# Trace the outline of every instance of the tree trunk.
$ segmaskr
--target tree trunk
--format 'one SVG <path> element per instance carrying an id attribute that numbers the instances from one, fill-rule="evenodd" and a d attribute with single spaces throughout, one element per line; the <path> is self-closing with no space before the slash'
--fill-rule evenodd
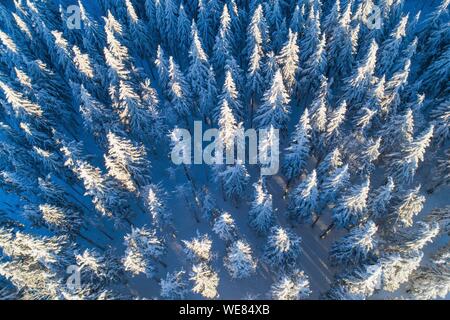
<path id="1" fill-rule="evenodd" d="M 327 235 L 331 232 L 335 225 L 334 221 L 333 223 L 331 223 L 327 229 L 320 235 L 320 239 L 325 239 Z"/>
<path id="2" fill-rule="evenodd" d="M 311 228 L 315 228 L 314 227 L 319 220 L 320 219 L 320 215 L 316 215 L 316 218 L 313 222 L 311 226 Z"/>

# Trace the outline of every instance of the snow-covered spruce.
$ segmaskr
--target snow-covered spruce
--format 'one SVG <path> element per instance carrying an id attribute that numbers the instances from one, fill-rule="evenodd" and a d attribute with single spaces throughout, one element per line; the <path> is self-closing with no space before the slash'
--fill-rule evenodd
<path id="1" fill-rule="evenodd" d="M 237 228 L 235 224 L 235 222 L 232 216 L 227 212 L 223 212 L 215 221 L 213 226 L 213 230 L 221 239 L 225 241 L 229 241 L 233 240 L 236 236 Z"/>
<path id="2" fill-rule="evenodd" d="M 253 184 L 254 192 L 254 198 L 251 204 L 251 207 L 249 211 L 249 223 L 250 227 L 260 234 L 267 234 L 270 229 L 275 223 L 275 215 L 272 200 L 272 195 L 268 193 L 264 181 L 261 177 L 257 183 Z"/>
<path id="3" fill-rule="evenodd" d="M 184 247 L 185 246 L 184 250 L 189 259 L 193 261 L 207 261 L 211 260 L 212 256 L 211 248 L 212 242 L 206 233 L 205 235 L 202 236 L 198 235 L 190 241 L 183 240 Z"/>
<path id="4" fill-rule="evenodd" d="M 267 243 L 264 250 L 263 258 L 265 262 L 274 267 L 287 270 L 291 269 L 295 265 L 295 261 L 296 261 L 301 252 L 300 244 L 302 239 L 290 231 L 277 226 L 271 228 L 270 233 L 268 237 Z"/>
<path id="5" fill-rule="evenodd" d="M 292 191 L 290 197 L 289 209 L 291 218 L 298 220 L 302 222 L 312 222 L 312 215 L 318 207 L 318 187 L 316 171 L 314 169 L 302 183 L 293 190 Z"/>
<path id="6" fill-rule="evenodd" d="M 219 278 L 217 273 L 208 266 L 205 262 L 201 262 L 203 263 L 196 264 L 192 267 L 192 271 L 190 274 L 190 280 L 194 282 L 194 286 L 192 288 L 192 292 L 201 294 L 204 297 L 210 299 L 216 298 L 218 296 L 217 287 L 219 283 Z"/>
<path id="7" fill-rule="evenodd" d="M 249 244 L 245 241 L 241 240 L 237 240 L 230 245 L 227 249 L 227 254 L 224 259 L 224 265 L 227 270 L 232 278 L 239 279 L 246 278 L 254 274 L 256 270 L 257 264 L 253 256 L 252 250 Z"/>
<path id="8" fill-rule="evenodd" d="M 187 286 L 188 288 L 187 282 L 183 278 L 185 273 L 182 269 L 181 271 L 176 271 L 172 273 L 167 273 L 166 279 L 161 279 L 160 283 L 161 291 L 161 297 L 168 299 L 183 299 L 188 291 Z"/>
<path id="9" fill-rule="evenodd" d="M 377 240 L 375 236 L 378 228 L 373 221 L 367 221 L 365 224 L 352 228 L 348 234 L 336 242 L 332 247 L 330 253 L 330 258 L 334 265 L 342 265 L 353 264 L 357 265 L 368 259 L 375 249 L 377 244 Z"/>
<path id="10" fill-rule="evenodd" d="M 165 253 L 166 249 L 164 243 L 156 236 L 156 232 L 148 229 L 146 227 L 140 228 L 136 228 L 132 227 L 131 233 L 126 235 L 124 243 L 126 247 L 125 255 L 122 261 L 124 265 L 125 270 L 131 272 L 132 275 L 136 275 L 143 273 L 148 277 L 154 276 L 156 269 L 156 262 L 160 262 L 159 258 Z"/>
<path id="11" fill-rule="evenodd" d="M 307 298 L 311 293 L 309 282 L 308 278 L 303 271 L 298 270 L 294 270 L 291 274 L 285 274 L 281 275 L 277 281 L 272 285 L 270 294 L 273 299 L 278 300 L 299 300 Z"/>

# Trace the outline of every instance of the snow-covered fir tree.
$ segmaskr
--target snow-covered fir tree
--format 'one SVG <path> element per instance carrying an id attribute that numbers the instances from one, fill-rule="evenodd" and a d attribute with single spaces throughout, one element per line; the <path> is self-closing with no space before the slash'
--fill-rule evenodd
<path id="1" fill-rule="evenodd" d="M 263 257 L 265 261 L 274 267 L 279 268 L 283 270 L 289 270 L 294 265 L 296 260 L 301 252 L 300 244 L 302 239 L 290 231 L 278 226 L 274 226 L 276 227 L 271 228 L 267 243 L 265 248 Z"/>
<path id="2" fill-rule="evenodd" d="M 382 288 L 387 291 L 392 292 L 396 291 L 403 283 L 407 282 L 413 272 L 419 267 L 422 260 L 423 254 L 422 252 L 413 250 L 413 251 L 402 253 L 394 253 L 388 254 L 380 259 L 382 267 L 382 276 L 381 280 Z"/>
<path id="3" fill-rule="evenodd" d="M 304 272 L 299 270 L 295 270 L 290 274 L 284 274 L 280 276 L 277 282 L 272 285 L 270 294 L 272 298 L 276 300 L 301 300 L 309 297 L 311 291 L 308 277 Z"/>
<path id="4" fill-rule="evenodd" d="M 321 191 L 320 196 L 322 202 L 326 202 L 331 201 L 335 202 L 340 192 L 348 186 L 349 182 L 350 175 L 348 169 L 348 165 L 344 165 L 344 166 L 336 168 L 330 175 L 326 177 L 320 187 Z"/>
<path id="5" fill-rule="evenodd" d="M 252 229 L 261 234 L 267 234 L 270 229 L 275 223 L 275 214 L 272 201 L 272 195 L 267 191 L 264 180 L 260 178 L 258 182 L 253 184 L 254 192 L 254 196 L 249 213 L 249 224 Z"/>
<path id="6" fill-rule="evenodd" d="M 347 227 L 351 225 L 355 225 L 357 223 L 363 218 L 367 211 L 367 202 L 369 190 L 369 179 L 366 179 L 366 181 L 359 185 L 354 186 L 340 197 L 335 208 L 333 208 L 332 217 L 333 215 L 333 221 L 340 227 Z"/>
<path id="7" fill-rule="evenodd" d="M 375 235 L 378 229 L 374 222 L 369 220 L 369 221 L 359 226 L 356 226 L 351 229 L 348 235 L 337 241 L 332 247 L 330 253 L 330 259 L 337 265 L 355 264 L 357 265 L 363 262 L 370 257 L 370 255 L 374 250 L 376 246 L 376 240 Z"/>
<path id="8" fill-rule="evenodd" d="M 395 187 L 395 184 L 392 177 L 388 177 L 385 184 L 381 186 L 377 189 L 373 191 L 373 192 L 369 197 L 369 211 L 371 216 L 376 220 L 381 219 L 386 216 L 387 213 L 390 206 L 389 205 L 393 196 L 393 192 Z"/>
<path id="9" fill-rule="evenodd" d="M 373 294 L 375 290 L 380 288 L 380 284 L 382 272 L 382 268 L 381 264 L 367 264 L 342 276 L 338 281 L 342 289 L 346 296 L 345 298 L 348 299 L 362 300 L 368 298 Z"/>
<path id="10" fill-rule="evenodd" d="M 278 58 L 278 62 L 281 67 L 284 82 L 288 90 L 289 90 L 294 86 L 296 78 L 296 74 L 298 69 L 299 57 L 299 48 L 297 44 L 297 34 L 289 30 L 288 39 L 281 50 Z"/>
<path id="11" fill-rule="evenodd" d="M 239 279 L 246 278 L 252 275 L 256 270 L 257 264 L 253 256 L 252 250 L 249 244 L 245 241 L 241 240 L 237 240 L 230 245 L 227 249 L 227 254 L 224 259 L 224 266 L 228 271 L 231 277 L 235 279 Z"/>
<path id="12" fill-rule="evenodd" d="M 308 160 L 310 149 L 310 133 L 311 129 L 308 109 L 305 109 L 303 113 L 292 137 L 290 146 L 286 149 L 286 153 L 283 165 L 283 171 L 287 178 L 291 180 L 299 176 L 301 172 L 305 167 Z"/>
<path id="13" fill-rule="evenodd" d="M 158 238 L 155 231 L 153 231 L 145 227 L 141 228 L 132 228 L 131 233 L 126 235 L 124 243 L 126 247 L 125 255 L 123 259 L 124 269 L 133 275 L 137 275 L 143 273 L 148 277 L 152 277 L 156 271 L 155 261 L 157 261 L 166 251 L 165 246 L 161 239 Z"/>
<path id="14" fill-rule="evenodd" d="M 237 201 L 242 196 L 245 189 L 248 183 L 249 179 L 249 175 L 245 166 L 241 161 L 237 161 L 234 165 L 227 166 L 227 168 L 222 172 L 219 175 L 223 182 L 224 191 L 227 197 Z"/>
<path id="15" fill-rule="evenodd" d="M 427 300 L 439 298 L 444 298 L 450 290 L 449 263 L 449 250 L 448 245 L 439 250 L 436 254 L 434 254 L 427 265 L 419 268 L 412 274 L 409 287 L 408 287 L 407 291 L 414 299 Z"/>
<path id="16" fill-rule="evenodd" d="M 318 206 L 318 188 L 317 175 L 315 170 L 313 170 L 302 183 L 292 190 L 290 197 L 290 205 L 289 203 L 290 216 L 295 219 L 304 222 L 311 222 L 313 213 L 315 212 Z"/>
<path id="17" fill-rule="evenodd" d="M 171 273 L 167 273 L 166 279 L 161 279 L 160 283 L 161 291 L 161 297 L 168 299 L 183 299 L 188 291 L 187 286 L 187 282 L 183 278 L 186 271 L 180 270 L 182 271 L 176 271 Z"/>
<path id="18" fill-rule="evenodd" d="M 284 84 L 281 71 L 278 69 L 272 81 L 271 87 L 264 93 L 263 102 L 258 108 L 254 119 L 256 124 L 257 128 L 266 128 L 271 125 L 277 129 L 286 130 L 287 123 L 289 119 L 290 110 L 289 105 L 290 100 Z"/>
<path id="19" fill-rule="evenodd" d="M 105 163 L 109 174 L 120 182 L 129 191 L 134 192 L 139 188 L 147 184 L 150 180 L 149 171 L 150 167 L 150 163 L 146 156 L 147 154 L 144 147 L 134 145 L 131 141 L 121 137 L 113 132 L 109 132 L 107 136 L 109 146 L 108 153 L 105 157 Z"/>
<path id="20" fill-rule="evenodd" d="M 236 231 L 237 233 L 235 222 L 233 218 L 229 213 L 225 212 L 224 212 L 216 219 L 213 226 L 213 230 L 222 240 L 227 241 L 232 241 L 236 236 Z"/>
<path id="21" fill-rule="evenodd" d="M 152 184 L 143 188 L 143 199 L 146 209 L 151 217 L 152 219 L 152 224 L 156 227 L 161 228 L 170 225 L 172 220 L 172 215 L 168 208 L 166 204 L 167 199 L 166 193 L 160 185 Z"/>
<path id="22" fill-rule="evenodd" d="M 218 293 L 217 289 L 219 282 L 219 277 L 217 273 L 213 270 L 206 263 L 202 262 L 193 266 L 190 275 L 190 280 L 194 282 L 194 286 L 192 287 L 192 291 L 199 294 L 208 299 L 213 299 L 217 297 Z"/>
<path id="23" fill-rule="evenodd" d="M 205 235 L 202 236 L 198 235 L 190 241 L 184 240 L 183 241 L 184 246 L 184 250 L 189 259 L 195 261 L 208 261 L 212 259 L 212 251 L 211 253 L 212 242 L 206 233 Z"/>

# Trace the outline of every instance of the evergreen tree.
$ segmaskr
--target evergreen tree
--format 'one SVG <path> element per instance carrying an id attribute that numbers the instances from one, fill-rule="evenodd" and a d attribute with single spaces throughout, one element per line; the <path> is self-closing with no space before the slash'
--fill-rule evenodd
<path id="1" fill-rule="evenodd" d="M 358 66 L 355 71 L 353 75 L 346 80 L 347 86 L 345 95 L 349 103 L 358 105 L 367 97 L 368 91 L 373 83 L 374 82 L 373 78 L 377 60 L 377 56 L 378 46 L 375 40 L 373 40 L 368 51 L 366 55 L 362 61 L 358 62 Z"/>
<path id="2" fill-rule="evenodd" d="M 327 154 L 325 158 L 321 161 L 317 167 L 317 174 L 319 178 L 322 182 L 324 178 L 343 164 L 342 159 L 341 151 L 340 151 L 339 147 L 337 147 Z"/>
<path id="3" fill-rule="evenodd" d="M 270 266 L 285 270 L 292 268 L 301 252 L 300 244 L 302 239 L 289 231 L 278 226 L 276 226 L 271 228 L 267 243 L 264 252 L 264 259 Z"/>
<path id="4" fill-rule="evenodd" d="M 360 185 L 357 185 L 353 187 L 347 192 L 341 196 L 337 203 L 332 212 L 333 220 L 339 227 L 346 227 L 357 224 L 364 216 L 366 214 L 367 206 L 367 201 L 369 190 L 369 179 L 365 179 L 367 180 Z"/>
<path id="5" fill-rule="evenodd" d="M 188 84 L 185 78 L 178 65 L 177 65 L 172 57 L 169 58 L 168 73 L 168 94 L 170 101 L 170 105 L 171 107 L 179 117 L 186 117 L 191 110 L 190 89 Z"/>
<path id="6" fill-rule="evenodd" d="M 232 241 L 236 236 L 237 228 L 235 224 L 235 222 L 233 218 L 229 213 L 225 212 L 224 212 L 216 219 L 213 226 L 213 230 L 219 237 L 220 238 L 225 241 Z"/>
<path id="7" fill-rule="evenodd" d="M 445 206 L 445 207 L 433 209 L 431 212 L 425 219 L 426 222 L 436 222 L 438 223 L 440 228 L 440 232 L 443 234 L 447 233 L 448 234 L 450 230 L 450 206 Z"/>
<path id="8" fill-rule="evenodd" d="M 362 175 L 370 175 L 375 170 L 375 166 L 374 162 L 380 157 L 380 151 L 381 139 L 380 137 L 375 140 L 371 138 L 367 139 L 362 147 L 360 154 L 358 155 L 359 159 L 359 163 L 357 171 Z"/>
<path id="9" fill-rule="evenodd" d="M 283 77 L 287 90 L 291 90 L 295 83 L 299 62 L 299 47 L 297 44 L 297 33 L 293 33 L 292 30 L 289 30 L 288 39 L 284 44 L 282 48 L 278 57 L 278 62 L 281 68 L 282 73 Z"/>
<path id="10" fill-rule="evenodd" d="M 387 74 L 389 75 L 388 71 L 391 69 L 395 60 L 399 54 L 403 39 L 406 35 L 406 26 L 408 22 L 409 15 L 405 15 L 400 21 L 396 27 L 395 27 L 390 36 L 382 45 L 380 52 L 379 64 L 378 69 L 378 74 L 382 75 Z"/>
<path id="11" fill-rule="evenodd" d="M 444 142 L 450 139 L 450 98 L 444 101 L 431 111 L 431 116 L 434 121 L 435 125 L 435 131 L 434 138 L 440 146 L 445 143 Z"/>
<path id="12" fill-rule="evenodd" d="M 311 291 L 308 277 L 303 271 L 295 270 L 291 275 L 285 274 L 281 275 L 277 281 L 272 285 L 270 294 L 273 299 L 280 300 L 301 300 L 309 297 L 312 292 Z"/>
<path id="13" fill-rule="evenodd" d="M 216 69 L 222 71 L 226 61 L 232 56 L 232 52 L 233 50 L 231 40 L 232 42 L 231 23 L 231 18 L 228 10 L 228 6 L 225 4 L 223 8 L 222 14 L 220 18 L 220 24 L 218 32 L 216 36 L 213 51 L 212 61 Z"/>
<path id="14" fill-rule="evenodd" d="M 433 241 L 433 240 L 439 233 L 439 224 L 435 222 L 427 223 L 421 221 L 417 221 L 411 228 L 405 229 L 399 229 L 393 234 L 388 237 L 388 245 L 390 250 L 402 252 L 409 252 L 415 250 L 419 250 L 423 249 L 425 245 Z"/>
<path id="15" fill-rule="evenodd" d="M 58 234 L 67 234 L 71 235 L 78 234 L 83 222 L 80 212 L 69 207 L 65 207 L 48 204 L 41 204 L 37 206 L 28 205 L 24 207 L 24 214 L 31 221 L 37 225 L 43 226 L 50 230 Z"/>
<path id="16" fill-rule="evenodd" d="M 351 36 L 350 20 L 351 16 L 351 3 L 348 3 L 345 9 L 340 16 L 338 23 L 330 37 L 328 44 L 327 52 L 330 71 L 330 75 L 336 77 L 344 77 L 349 74 L 353 61 L 353 54 L 352 56 L 353 46 Z"/>
<path id="17" fill-rule="evenodd" d="M 39 237 L 20 232 L 15 232 L 9 229 L 0 228 L 0 248 L 2 248 L 3 256 L 0 262 L 0 275 L 5 278 L 16 287 L 23 290 L 22 295 L 24 299 L 61 299 L 62 286 L 60 284 L 67 264 L 70 263 L 69 256 L 72 254 L 65 236 L 52 237 Z"/>
<path id="18" fill-rule="evenodd" d="M 309 57 L 313 55 L 316 51 L 320 41 L 321 36 L 320 35 L 321 31 L 320 30 L 320 19 L 319 12 L 314 9 L 314 6 L 311 6 L 309 12 L 306 23 L 304 33 L 301 39 L 299 45 L 301 49 L 300 54 L 300 61 L 305 62 L 307 61 Z"/>
<path id="19" fill-rule="evenodd" d="M 254 190 L 254 199 L 251 204 L 251 207 L 249 211 L 249 223 L 250 227 L 256 231 L 261 234 L 267 234 L 270 229 L 275 223 L 275 219 L 273 207 L 272 202 L 272 195 L 268 193 L 266 189 L 265 184 L 261 178 L 257 183 L 253 184 Z"/>
<path id="20" fill-rule="evenodd" d="M 167 40 L 167 44 L 173 54 L 177 47 L 175 40 L 178 39 L 177 34 L 180 30 L 177 29 L 177 8 L 175 0 L 164 0 L 164 32 L 163 34 L 167 36 L 162 38 Z"/>
<path id="21" fill-rule="evenodd" d="M 257 264 L 252 255 L 252 251 L 250 245 L 246 242 L 242 240 L 237 240 L 230 245 L 227 249 L 227 254 L 224 259 L 224 265 L 233 279 L 241 279 L 250 277 L 251 275 L 255 273 Z"/>
<path id="22" fill-rule="evenodd" d="M 176 271 L 171 273 L 167 273 L 166 278 L 160 280 L 161 294 L 160 292 L 162 298 L 169 299 L 179 300 L 184 298 L 187 292 L 187 283 L 183 278 L 186 271 L 180 270 L 182 271 Z"/>
<path id="23" fill-rule="evenodd" d="M 190 241 L 183 240 L 184 250 L 186 254 L 191 261 L 198 262 L 203 262 L 201 261 L 207 262 L 211 260 L 212 256 L 211 247 L 213 242 L 209 238 L 207 234 L 202 236 L 198 235 Z"/>
<path id="24" fill-rule="evenodd" d="M 447 149 L 442 157 L 437 160 L 438 164 L 435 170 L 436 174 L 433 180 L 434 180 L 435 184 L 433 188 L 429 189 L 429 192 L 432 192 L 433 190 L 441 185 L 450 185 L 450 149 Z"/>
<path id="25" fill-rule="evenodd" d="M 137 136 L 147 133 L 150 134 L 154 129 L 155 121 L 158 122 L 159 112 L 156 105 L 159 103 L 156 93 L 148 80 L 142 85 L 146 100 L 144 103 L 137 91 L 130 82 L 120 80 L 119 87 L 119 94 L 118 98 L 119 106 L 119 117 L 121 121 L 126 127 L 130 131 Z M 148 121 L 152 118 L 154 121 Z"/>
<path id="26" fill-rule="evenodd" d="M 345 292 L 349 295 L 351 299 L 359 299 L 357 300 L 365 299 L 369 297 L 373 294 L 375 290 L 379 288 L 379 283 L 381 278 L 382 272 L 382 268 L 380 264 L 367 264 L 348 273 L 341 278 L 340 282 Z"/>
<path id="27" fill-rule="evenodd" d="M 247 29 L 246 50 L 247 56 L 249 61 L 251 60 L 250 58 L 253 48 L 257 46 L 260 54 L 264 54 L 268 48 L 269 42 L 269 28 L 266 20 L 264 14 L 263 8 L 261 4 L 258 4 L 253 13 Z"/>
<path id="28" fill-rule="evenodd" d="M 423 84 L 422 88 L 429 91 L 432 95 L 436 95 L 439 92 L 445 88 L 446 79 L 448 79 L 449 75 L 448 68 L 444 67 L 449 64 L 450 58 L 450 45 L 448 45 L 442 52 L 428 67 L 422 75 L 421 80 Z"/>
<path id="29" fill-rule="evenodd" d="M 298 219 L 303 222 L 308 222 L 312 221 L 312 215 L 316 210 L 318 206 L 318 191 L 316 171 L 314 169 L 301 184 L 291 192 L 289 208 L 290 210 L 290 214 L 292 218 Z"/>
<path id="30" fill-rule="evenodd" d="M 249 180 L 249 175 L 246 168 L 244 164 L 238 161 L 233 165 L 227 166 L 227 168 L 222 172 L 219 175 L 223 182 L 224 190 L 227 197 L 232 199 L 235 201 L 243 197 L 246 186 Z"/>
<path id="31" fill-rule="evenodd" d="M 166 195 L 165 191 L 163 191 L 161 186 L 156 184 L 151 184 L 144 187 L 142 196 L 144 201 L 145 207 L 147 211 L 151 217 L 153 226 L 157 227 L 161 229 L 165 226 L 171 225 L 172 215 L 166 205 Z"/>
<path id="32" fill-rule="evenodd" d="M 407 282 L 413 272 L 419 267 L 423 257 L 423 253 L 419 251 L 410 251 L 412 252 L 400 253 L 392 253 L 385 256 L 380 259 L 380 262 L 382 266 L 382 276 L 381 283 L 383 290 L 390 292 L 394 292 L 399 288 L 401 284 Z"/>
<path id="33" fill-rule="evenodd" d="M 338 196 L 342 190 L 346 188 L 349 184 L 350 175 L 348 171 L 348 165 L 343 165 L 345 166 L 339 167 L 334 169 L 331 174 L 324 179 L 324 181 L 320 187 L 321 191 L 320 195 L 321 197 L 321 202 L 326 203 L 329 201 L 336 202 Z"/>
<path id="34" fill-rule="evenodd" d="M 227 154 L 230 152 L 234 153 L 235 143 L 237 136 L 238 131 L 241 127 L 242 124 L 238 124 L 235 118 L 231 109 L 228 104 L 227 100 L 223 100 L 220 110 L 220 113 L 218 121 L 219 129 L 220 130 L 219 137 L 220 143 L 225 147 Z"/>
<path id="35" fill-rule="evenodd" d="M 144 146 L 137 146 L 130 141 L 111 132 L 109 132 L 107 136 L 109 148 L 108 153 L 105 157 L 105 164 L 108 170 L 108 174 L 116 179 L 130 192 L 136 192 L 140 188 L 148 184 L 150 178 L 149 174 L 150 162 L 146 157 L 147 155 Z"/>
<path id="36" fill-rule="evenodd" d="M 390 207 L 390 203 L 393 196 L 393 192 L 395 187 L 395 184 L 392 177 L 388 177 L 386 183 L 378 188 L 378 189 L 374 191 L 372 196 L 369 196 L 369 210 L 371 217 L 376 220 L 384 218 L 387 214 Z"/>
<path id="37" fill-rule="evenodd" d="M 159 261 L 158 259 L 165 253 L 165 244 L 156 236 L 156 232 L 148 229 L 144 226 L 143 228 L 136 228 L 132 227 L 131 233 L 126 235 L 124 243 L 126 247 L 125 255 L 123 259 L 123 263 L 126 271 L 130 271 L 133 275 L 137 275 L 143 273 L 148 277 L 153 277 L 156 271 L 154 264 L 154 260 Z"/>
<path id="38" fill-rule="evenodd" d="M 190 64 L 188 69 L 187 78 L 190 84 L 190 88 L 192 89 L 194 100 L 199 99 L 203 102 L 205 100 L 204 97 L 207 96 L 208 85 L 210 66 L 208 61 L 208 57 L 203 48 L 199 37 L 197 27 L 193 21 L 191 29 L 192 41 L 190 47 L 189 54 L 190 60 Z"/>
<path id="39" fill-rule="evenodd" d="M 391 117 L 380 131 L 382 138 L 383 143 L 382 150 L 384 152 L 396 148 L 404 146 L 412 142 L 413 138 L 414 126 L 414 120 L 412 111 L 409 107 L 405 112 L 401 114 L 397 114 Z"/>
<path id="40" fill-rule="evenodd" d="M 319 87 L 321 78 L 325 75 L 328 63 L 325 49 L 326 47 L 326 38 L 325 34 L 323 34 L 317 46 L 317 49 L 313 53 L 306 61 L 304 65 L 299 72 L 300 76 L 298 77 L 297 84 L 297 91 L 300 91 L 304 93 L 315 92 Z"/>
<path id="41" fill-rule="evenodd" d="M 94 135 L 98 139 L 104 138 L 107 133 L 107 129 L 106 125 L 111 121 L 110 117 L 107 114 L 107 107 L 97 100 L 87 91 L 82 84 L 80 87 L 80 94 L 79 98 L 80 104 L 80 111 L 83 118 L 83 123 Z"/>
<path id="42" fill-rule="evenodd" d="M 404 182 L 411 182 L 413 179 L 420 162 L 423 161 L 426 149 L 429 145 L 433 135 L 434 130 L 434 126 L 432 125 L 422 133 L 416 138 L 412 141 L 401 148 L 400 152 L 393 153 L 392 156 L 394 159 L 392 166 L 392 173 L 399 181 Z"/>
<path id="43" fill-rule="evenodd" d="M 309 157 L 310 147 L 310 141 L 311 137 L 310 134 L 311 128 L 309 118 L 309 112 L 307 108 L 306 108 L 303 113 L 292 137 L 290 146 L 286 149 L 286 153 L 283 166 L 283 171 L 286 176 L 290 181 L 295 178 L 299 176 L 301 172 L 306 166 Z"/>
<path id="44" fill-rule="evenodd" d="M 328 121 L 325 134 L 325 138 L 327 142 L 327 145 L 332 145 L 336 141 L 342 136 L 341 128 L 345 120 L 347 109 L 347 102 L 343 101 L 335 110 L 330 111 L 328 117 Z"/>
<path id="45" fill-rule="evenodd" d="M 198 0 L 198 8 L 197 21 L 199 33 L 201 39 L 206 51 L 210 53 L 210 50 L 213 46 L 214 42 L 214 38 L 212 30 L 213 30 L 211 25 L 213 21 L 211 19 L 214 13 L 208 11 L 208 4 L 206 0 Z"/>
<path id="46" fill-rule="evenodd" d="M 151 48 L 149 45 L 151 44 L 150 38 L 147 35 L 147 30 L 145 25 L 143 21 L 139 18 L 135 9 L 131 1 L 129 0 L 125 0 L 126 12 L 127 12 L 128 28 L 129 33 L 135 35 L 132 39 L 134 47 L 137 49 L 138 53 L 142 56 L 146 55 Z"/>
<path id="47" fill-rule="evenodd" d="M 277 129 L 286 130 L 290 110 L 288 105 L 290 101 L 289 97 L 284 86 L 281 72 L 279 69 L 273 78 L 271 88 L 265 92 L 262 105 L 258 108 L 255 119 L 256 125 L 259 128 L 266 128 L 271 125 Z"/>
<path id="48" fill-rule="evenodd" d="M 247 82 L 248 80 L 247 88 L 250 99 L 252 99 L 251 103 L 253 104 L 258 101 L 264 88 L 264 81 L 262 69 L 263 67 L 262 61 L 263 55 L 262 51 L 256 43 L 250 56 L 249 65 L 247 73 Z M 253 106 L 251 106 L 252 110 L 253 112 Z"/>
<path id="49" fill-rule="evenodd" d="M 377 244 L 377 240 L 374 238 L 377 231 L 377 227 L 373 221 L 369 220 L 369 221 L 359 226 L 353 227 L 348 234 L 336 242 L 332 247 L 330 253 L 330 258 L 333 264 L 338 265 L 344 265 L 353 264 L 358 265 L 370 258 Z"/>
<path id="50" fill-rule="evenodd" d="M 408 78 L 410 73 L 411 61 L 409 58 L 404 63 L 403 67 L 399 71 L 395 72 L 391 79 L 386 83 L 385 88 L 385 93 L 384 98 L 381 104 L 381 112 L 383 116 L 390 114 L 395 114 L 401 102 L 401 94 L 407 83 Z"/>
<path id="51" fill-rule="evenodd" d="M 159 78 L 159 82 L 161 86 L 164 90 L 168 90 L 169 88 L 169 63 L 164 51 L 161 46 L 160 44 L 157 49 L 156 60 L 155 58 L 155 63 L 158 73 Z"/>
<path id="52" fill-rule="evenodd" d="M 333 6 L 328 14 L 324 19 L 323 26 L 323 32 L 328 35 L 329 38 L 337 27 L 339 22 L 341 8 L 341 4 L 340 0 L 336 0 L 333 5 Z"/>
<path id="53" fill-rule="evenodd" d="M 238 119 L 243 119 L 243 108 L 241 103 L 239 99 L 239 94 L 234 80 L 231 71 L 227 70 L 225 75 L 225 79 L 221 95 L 219 97 L 219 105 L 222 106 L 225 100 L 227 102 L 229 107 L 233 110 L 234 116 Z M 217 113 L 216 117 L 220 114 Z"/>
<path id="54" fill-rule="evenodd" d="M 189 44 L 191 41 L 191 25 L 183 4 L 181 3 L 180 3 L 178 11 L 177 24 L 177 33 L 178 49 L 180 53 L 184 53 L 188 51 L 190 45 Z M 182 58 L 181 55 L 180 58 Z"/>
<path id="55" fill-rule="evenodd" d="M 324 76 L 322 76 L 320 82 L 321 83 L 317 95 L 312 102 L 310 108 L 311 112 L 312 134 L 313 139 L 316 151 L 321 151 L 321 146 L 323 142 L 322 134 L 326 131 L 327 118 L 328 106 L 328 87 L 327 78 Z"/>
<path id="56" fill-rule="evenodd" d="M 194 281 L 194 285 L 192 289 L 193 292 L 201 294 L 204 298 L 213 299 L 218 296 L 217 288 L 219 283 L 219 278 L 217 273 L 213 270 L 206 263 L 202 262 L 193 266 L 190 275 L 190 280 Z"/>
<path id="57" fill-rule="evenodd" d="M 391 223 L 395 226 L 411 227 L 413 224 L 413 218 L 422 211 L 423 205 L 425 201 L 425 196 L 420 195 L 420 191 L 421 185 L 411 190 L 407 190 L 402 194 L 398 196 L 394 199 L 396 203 L 394 206 L 394 209 L 391 215 Z"/>
<path id="58" fill-rule="evenodd" d="M 304 26 L 305 5 L 299 2 L 299 3 L 295 5 L 294 11 L 291 18 L 289 27 L 292 32 L 294 32 L 298 34 L 300 34 L 303 32 Z"/>
<path id="59" fill-rule="evenodd" d="M 411 278 L 407 291 L 414 299 L 429 300 L 438 298 L 445 298 L 450 290 L 450 280 L 449 273 L 450 275 L 449 264 L 449 250 L 448 245 L 437 252 L 431 259 L 428 265 L 421 267 L 414 272 Z"/>

